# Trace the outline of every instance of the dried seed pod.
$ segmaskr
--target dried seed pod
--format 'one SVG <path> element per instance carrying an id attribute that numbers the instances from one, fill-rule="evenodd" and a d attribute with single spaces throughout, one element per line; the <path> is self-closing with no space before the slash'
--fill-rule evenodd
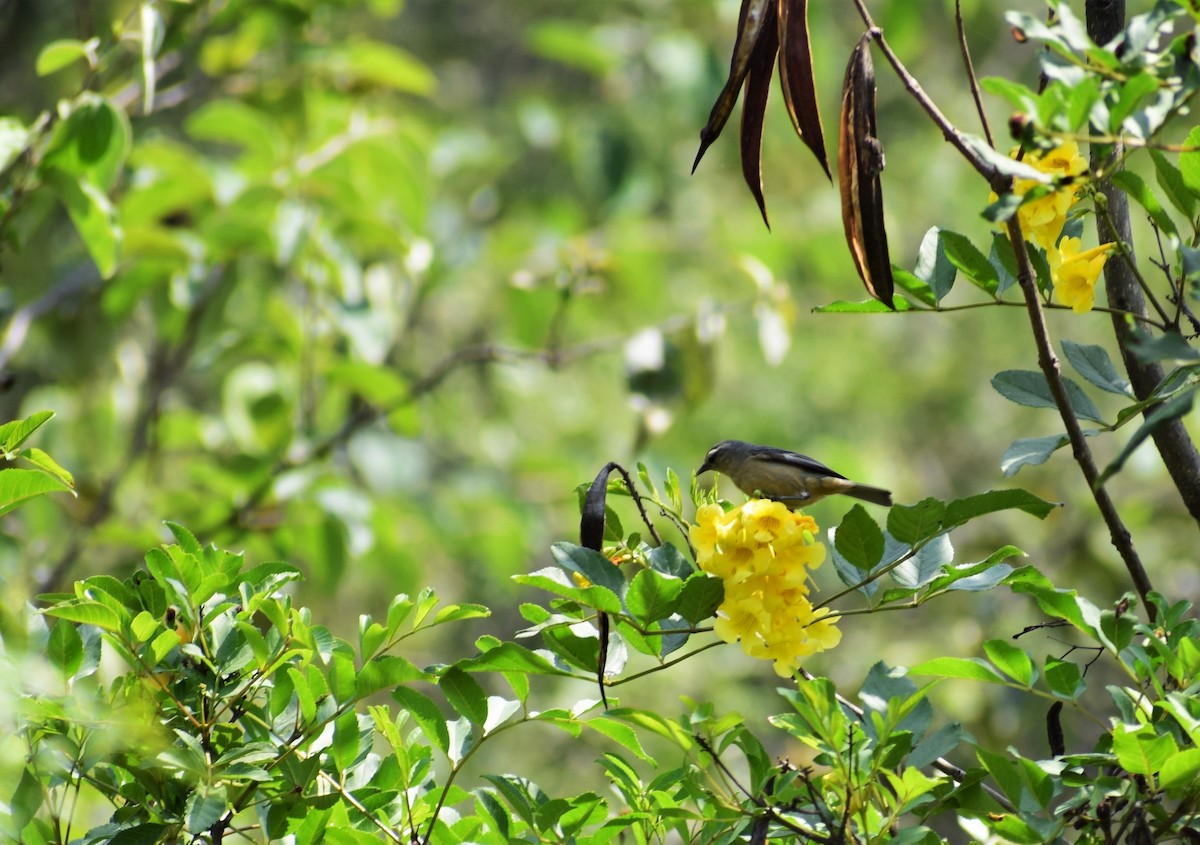
<path id="1" fill-rule="evenodd" d="M 894 283 L 887 242 L 880 176 L 884 166 L 883 148 L 876 135 L 875 82 L 870 50 L 871 36 L 868 32 L 856 44 L 848 65 L 843 88 L 842 107 L 839 127 L 838 164 L 845 234 L 852 257 L 869 294 L 893 309 Z"/>
<path id="2" fill-rule="evenodd" d="M 740 11 L 737 33 L 728 78 L 711 111 L 707 123 L 701 131 L 701 142 L 692 168 L 694 172 L 707 148 L 716 140 L 728 119 L 736 102 L 739 90 L 749 70 L 752 55 L 759 39 L 768 23 L 774 23 L 773 7 L 777 0 L 743 0 Z"/>
<path id="3" fill-rule="evenodd" d="M 816 93 L 807 15 L 808 0 L 778 0 L 779 62 L 781 84 L 787 108 L 796 132 L 818 160 L 827 176 L 831 178 Z"/>
<path id="4" fill-rule="evenodd" d="M 778 31 L 774 25 L 776 13 L 773 7 L 767 7 L 768 18 L 750 59 L 743 101 L 740 136 L 742 169 L 744 178 L 757 203 L 765 224 L 769 227 L 762 187 L 761 164 L 761 149 L 764 119 L 775 61 L 779 46 Z"/>

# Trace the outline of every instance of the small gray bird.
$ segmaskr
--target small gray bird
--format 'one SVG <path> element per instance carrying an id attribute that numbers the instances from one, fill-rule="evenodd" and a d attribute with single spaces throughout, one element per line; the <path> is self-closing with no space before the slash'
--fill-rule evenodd
<path id="1" fill-rule="evenodd" d="M 734 440 L 726 440 L 718 443 L 709 450 L 697 475 L 712 469 L 730 477 L 739 489 L 751 496 L 758 495 L 795 507 L 807 506 L 830 494 L 842 494 L 887 507 L 892 505 L 891 493 L 883 489 L 857 483 L 848 479 L 812 458 L 791 451 Z"/>

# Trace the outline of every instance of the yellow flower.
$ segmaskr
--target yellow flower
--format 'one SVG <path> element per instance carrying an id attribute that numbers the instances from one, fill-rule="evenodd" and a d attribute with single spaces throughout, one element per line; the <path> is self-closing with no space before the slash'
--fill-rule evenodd
<path id="1" fill-rule="evenodd" d="M 726 514 L 719 504 L 706 504 L 697 509 L 696 524 L 690 527 L 689 534 L 698 556 L 702 560 L 710 556 L 721 539 L 728 534 L 731 523 L 737 521 L 728 519 Z"/>
<path id="2" fill-rule="evenodd" d="M 1066 185 L 1060 189 L 1020 206 L 1017 213 L 1021 227 L 1027 238 L 1049 250 L 1054 247 L 1066 222 L 1067 213 L 1076 200 L 1077 187 Z M 1031 153 L 1024 158 L 1025 163 L 1042 172 L 1058 178 L 1076 177 L 1085 173 L 1089 167 L 1087 161 L 1080 155 L 1075 141 L 1068 140 L 1045 154 Z M 1015 179 L 1012 193 L 1022 197 L 1040 184 L 1034 179 Z M 1014 150 L 1010 155 L 1015 157 L 1018 151 Z M 993 202 L 996 198 L 994 192 L 991 196 Z"/>
<path id="3" fill-rule="evenodd" d="M 1114 243 L 1108 243 L 1080 252 L 1081 242 L 1079 238 L 1063 238 L 1057 249 L 1049 250 L 1048 255 L 1055 297 L 1063 304 L 1070 306 L 1075 313 L 1089 312 L 1094 306 L 1096 283 Z"/>
<path id="4" fill-rule="evenodd" d="M 741 509 L 741 518 L 746 529 L 756 542 L 767 543 L 783 538 L 798 531 L 792 516 L 792 512 L 784 503 L 763 499 L 754 499 L 745 503 Z"/>
<path id="5" fill-rule="evenodd" d="M 819 527 L 810 516 L 792 512 L 783 504 L 767 500 L 753 499 L 726 513 L 716 506 L 702 506 L 690 531 L 700 568 L 724 581 L 725 595 L 713 629 L 725 642 L 738 642 L 747 655 L 774 662 L 776 673 L 789 677 L 803 657 L 836 645 L 841 637 L 826 609 L 815 610 L 807 597 L 809 572 L 825 561 L 826 547 L 814 539 Z"/>

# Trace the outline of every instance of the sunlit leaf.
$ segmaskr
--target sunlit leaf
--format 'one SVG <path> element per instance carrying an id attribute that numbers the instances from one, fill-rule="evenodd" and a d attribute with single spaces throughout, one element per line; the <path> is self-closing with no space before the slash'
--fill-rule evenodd
<path id="1" fill-rule="evenodd" d="M 31 499 L 54 492 L 73 492 L 70 486 L 55 476 L 39 470 L 31 470 L 16 468 L 0 470 L 0 514 L 5 514 Z"/>
<path id="2" fill-rule="evenodd" d="M 38 54 L 35 65 L 35 70 L 38 76 L 48 76 L 80 60 L 85 61 L 90 67 L 94 67 L 97 60 L 96 51 L 100 43 L 100 38 L 93 38 L 86 42 L 70 39 L 56 40 L 45 46 Z"/>

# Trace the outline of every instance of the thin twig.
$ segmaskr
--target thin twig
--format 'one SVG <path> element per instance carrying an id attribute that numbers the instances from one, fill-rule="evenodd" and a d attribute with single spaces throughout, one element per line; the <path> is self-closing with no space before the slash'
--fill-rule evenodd
<path id="1" fill-rule="evenodd" d="M 941 131 L 945 139 L 955 147 L 969 164 L 1000 194 L 1009 182 L 970 145 L 962 134 L 940 110 L 892 49 L 884 37 L 881 29 L 875 24 L 863 0 L 854 0 L 857 9 L 872 38 L 878 45 L 905 88 Z"/>
<path id="2" fill-rule="evenodd" d="M 961 55 L 972 95 L 987 143 L 990 147 L 995 148 L 995 143 L 983 104 L 980 88 L 971 57 L 962 13 L 961 0 L 955 0 L 955 17 Z"/>
<path id="3" fill-rule="evenodd" d="M 355 434 L 377 421 L 412 404 L 435 389 L 453 372 L 463 366 L 471 364 L 538 362 L 549 365 L 552 359 L 559 366 L 614 347 L 615 342 L 597 341 L 551 352 L 546 350 L 525 350 L 489 344 L 481 344 L 464 347 L 449 354 L 431 368 L 427 374 L 413 382 L 404 396 L 384 406 L 364 404 L 346 418 L 338 429 L 318 442 L 302 456 L 279 459 L 263 479 L 221 519 L 200 533 L 211 536 L 242 527 L 247 516 L 263 502 L 280 476 L 323 460 L 350 440 Z"/>

